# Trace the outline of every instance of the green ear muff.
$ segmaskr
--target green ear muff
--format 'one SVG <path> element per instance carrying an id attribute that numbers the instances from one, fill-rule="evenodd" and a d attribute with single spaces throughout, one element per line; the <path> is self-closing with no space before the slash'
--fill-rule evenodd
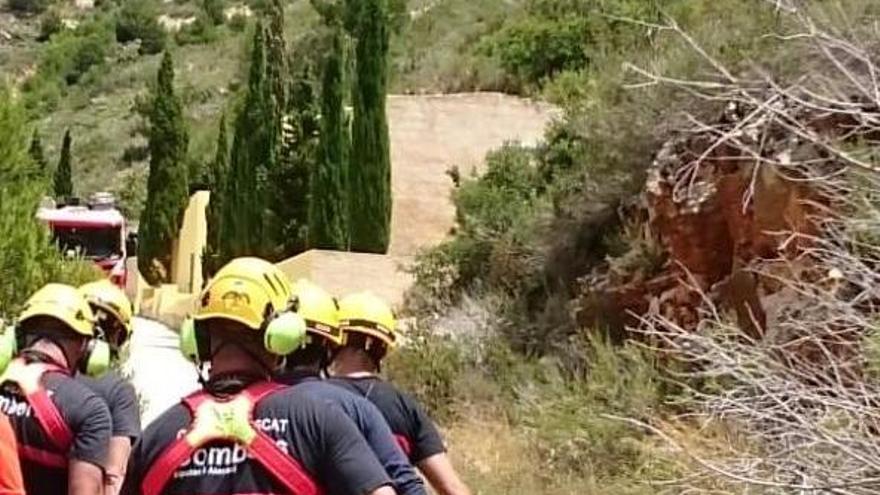
<path id="1" fill-rule="evenodd" d="M 267 350 L 273 354 L 281 356 L 289 354 L 302 346 L 306 340 L 306 322 L 298 313 L 287 311 L 280 314 L 270 322 L 266 328 L 264 336 L 264 345 Z"/>
<path id="2" fill-rule="evenodd" d="M 16 354 L 17 352 L 17 341 L 15 328 L 10 326 L 5 328 L 4 333 L 0 337 L 0 373 L 4 372 Z"/>
<path id="3" fill-rule="evenodd" d="M 111 351 L 108 343 L 99 339 L 93 339 L 89 341 L 88 348 L 80 367 L 81 372 L 89 376 L 96 377 L 102 375 L 110 368 L 111 360 Z"/>
<path id="4" fill-rule="evenodd" d="M 186 318 L 181 325 L 179 336 L 179 341 L 180 349 L 185 358 L 194 363 L 199 363 L 198 341 L 196 335 L 195 324 L 192 318 Z"/>

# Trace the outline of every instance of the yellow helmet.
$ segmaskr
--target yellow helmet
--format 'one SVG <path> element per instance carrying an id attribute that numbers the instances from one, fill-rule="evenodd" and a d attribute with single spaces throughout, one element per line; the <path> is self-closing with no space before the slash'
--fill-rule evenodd
<path id="1" fill-rule="evenodd" d="M 246 257 L 233 260 L 219 270 L 202 293 L 199 305 L 193 317 L 197 322 L 216 318 L 235 321 L 255 330 L 261 330 L 272 315 L 285 311 L 290 304 L 292 296 L 291 286 L 283 273 L 274 265 L 262 259 Z"/>
<path id="2" fill-rule="evenodd" d="M 38 317 L 50 317 L 62 322 L 78 334 L 91 337 L 95 335 L 95 317 L 91 308 L 81 293 L 74 287 L 62 284 L 51 283 L 46 285 L 33 294 L 27 302 L 22 312 L 19 316 L 19 324 L 26 324 L 28 320 Z"/>
<path id="3" fill-rule="evenodd" d="M 339 320 L 337 304 L 334 298 L 327 292 L 320 287 L 305 279 L 300 279 L 293 285 L 293 295 L 297 305 L 297 312 L 302 316 L 306 323 L 308 332 L 319 336 L 339 346 L 343 342 L 339 328 Z"/>
<path id="4" fill-rule="evenodd" d="M 96 315 L 101 311 L 105 312 L 116 320 L 124 331 L 126 337 L 130 336 L 132 328 L 131 323 L 133 315 L 133 308 L 131 302 L 122 290 L 108 280 L 104 279 L 82 285 L 79 289 L 85 298 L 92 307 Z"/>
<path id="5" fill-rule="evenodd" d="M 378 338 L 390 348 L 397 346 L 399 336 L 396 330 L 396 322 L 392 311 L 388 304 L 376 296 L 368 292 L 363 292 L 347 296 L 339 302 L 339 317 L 343 343 L 347 341 L 348 335 L 354 333 L 362 334 Z"/>

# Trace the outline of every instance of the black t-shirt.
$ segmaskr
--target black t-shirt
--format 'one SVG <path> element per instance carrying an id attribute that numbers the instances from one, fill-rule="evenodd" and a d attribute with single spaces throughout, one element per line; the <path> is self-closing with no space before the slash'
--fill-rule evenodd
<path id="1" fill-rule="evenodd" d="M 336 407 L 329 407 L 325 402 L 292 388 L 287 388 L 266 397 L 255 408 L 254 418 L 258 427 L 276 441 L 277 445 L 292 456 L 329 495 L 363 495 L 392 483 L 352 421 Z M 197 493 L 201 495 L 262 494 L 278 494 L 286 492 L 259 463 L 248 458 L 243 448 L 230 442 L 215 441 L 197 450 L 186 464 L 179 468 L 166 485 L 163 494 L 172 495 Z M 140 494 L 143 477 L 158 457 L 192 422 L 188 408 L 179 403 L 167 411 L 147 427 L 133 451 L 122 493 L 126 495 Z"/>
<path id="2" fill-rule="evenodd" d="M 103 468 L 106 462 L 109 442 L 111 435 L 111 420 L 108 407 L 100 397 L 70 376 L 57 372 L 47 372 L 42 379 L 42 383 L 75 437 L 68 453 L 58 452 L 52 443 L 47 441 L 46 435 L 34 416 L 32 410 L 15 385 L 9 384 L 0 389 L 0 410 L 9 417 L 15 431 L 20 448 L 28 448 L 57 453 L 65 457 L 90 463 Z M 27 494 L 32 495 L 51 495 L 66 494 L 68 489 L 67 467 L 55 468 L 34 463 L 22 457 L 21 462 Z"/>
<path id="3" fill-rule="evenodd" d="M 109 371 L 99 378 L 95 378 L 83 375 L 77 375 L 77 379 L 98 395 L 105 401 L 109 408 L 112 420 L 112 437 L 128 437 L 133 441 L 140 435 L 141 431 L 139 405 L 137 395 L 133 386 L 114 371 Z"/>
<path id="4" fill-rule="evenodd" d="M 382 413 L 394 434 L 404 437 L 409 445 L 409 458 L 412 463 L 416 464 L 432 456 L 446 451 L 443 441 L 436 426 L 418 402 L 389 383 L 376 376 L 365 376 L 363 377 L 332 377 L 329 381 L 363 396 L 373 402 Z"/>

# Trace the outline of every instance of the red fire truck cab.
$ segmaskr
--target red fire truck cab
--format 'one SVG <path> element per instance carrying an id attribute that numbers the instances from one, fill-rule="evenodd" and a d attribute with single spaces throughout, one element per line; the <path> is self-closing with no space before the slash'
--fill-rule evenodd
<path id="1" fill-rule="evenodd" d="M 38 210 L 37 218 L 48 225 L 55 243 L 66 256 L 75 257 L 80 256 L 94 261 L 107 275 L 114 284 L 124 288 L 127 280 L 126 258 L 137 254 L 127 252 L 133 245 L 129 238 L 126 219 L 116 207 L 115 197 L 108 193 L 97 193 L 90 197 L 87 205 L 83 206 L 74 201 L 69 205 L 57 207 L 53 204 L 43 206 Z"/>

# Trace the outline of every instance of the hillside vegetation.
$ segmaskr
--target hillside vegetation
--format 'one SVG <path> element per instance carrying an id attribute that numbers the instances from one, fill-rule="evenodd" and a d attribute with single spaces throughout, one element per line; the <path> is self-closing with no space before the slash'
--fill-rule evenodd
<path id="1" fill-rule="evenodd" d="M 403 315 L 411 335 L 385 371 L 424 402 L 446 431 L 452 456 L 476 494 L 877 493 L 880 458 L 877 453 L 877 241 L 878 61 L 880 5 L 870 0 L 413 0 L 388 4 L 390 91 L 413 93 L 496 90 L 547 100 L 561 106 L 562 114 L 535 148 L 512 142 L 489 154 L 483 175 L 450 168 L 457 223 L 448 241 L 420 255 Z M 47 162 L 55 164 L 63 132 L 71 128 L 74 191 L 83 193 L 102 188 L 118 190 L 132 215 L 142 210 L 148 157 L 143 117 L 163 46 L 174 54 L 175 84 L 190 135 L 186 157 L 190 177 L 200 177 L 213 159 L 221 114 L 234 115 L 248 95 L 255 19 L 236 12 L 219 23 L 217 11 L 245 5 L 219 2 L 99 2 L 94 9 L 78 10 L 63 1 L 9 0 L 15 35 L 0 60 L 21 90 L 18 98 L 2 93 L 0 120 L 0 163 L 14 163 L 7 176 L 28 185 L 20 203 L 1 200 L 0 232 L 27 232 L 27 238 L 0 235 L 0 254 L 19 253 L 28 264 L 0 260 L 5 311 L 22 298 L 9 281 L 25 275 L 32 285 L 45 278 L 32 267 L 54 262 L 39 231 L 5 226 L 6 217 L 21 222 L 49 180 L 24 153 L 32 130 L 21 124 L 27 111 L 45 144 Z M 326 40 L 311 1 L 285 2 L 285 32 L 295 70 Z M 172 36 L 156 25 L 159 15 L 195 18 Z M 78 277 L 79 271 L 59 262 L 56 273 Z M 257 18 L 267 2 L 247 2 Z"/>
<path id="2" fill-rule="evenodd" d="M 876 456 L 859 455 L 874 438 L 875 378 L 863 372 L 875 366 L 863 343 L 874 338 L 876 245 L 862 237 L 876 231 L 876 82 L 873 77 L 878 39 L 870 27 L 879 13 L 872 2 L 644 2 L 530 1 L 487 24 L 475 43 L 459 46 L 474 60 L 467 67 L 486 68 L 476 84 L 541 96 L 563 106 L 566 115 L 546 132 L 546 142 L 534 149 L 511 144 L 489 155 L 487 172 L 479 177 L 454 174 L 457 226 L 452 240 L 424 254 L 414 269 L 418 282 L 407 304 L 417 327 L 415 347 L 400 354 L 393 376 L 408 383 L 442 417 L 451 418 L 450 436 L 470 477 L 482 493 L 772 493 L 821 492 L 872 493 Z"/>

